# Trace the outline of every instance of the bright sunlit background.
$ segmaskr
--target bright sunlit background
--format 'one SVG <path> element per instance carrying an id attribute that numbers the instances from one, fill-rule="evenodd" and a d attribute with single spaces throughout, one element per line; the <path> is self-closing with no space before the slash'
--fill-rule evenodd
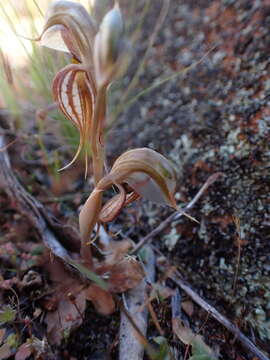
<path id="1" fill-rule="evenodd" d="M 44 22 L 43 15 L 45 13 L 48 6 L 52 1 L 50 0 L 26 0 L 19 2 L 16 0 L 5 0 L 0 2 L 0 40 L 1 48 L 5 55 L 8 57 L 13 68 L 25 67 L 29 58 L 29 55 L 33 55 L 33 50 L 31 41 L 23 38 L 24 37 L 32 38 L 40 34 Z M 80 0 L 79 2 L 83 4 L 86 8 L 90 8 L 87 0 Z"/>
<path id="2" fill-rule="evenodd" d="M 20 2 L 16 0 L 2 0 L 0 3 L 0 108 L 6 107 L 12 116 L 17 116 L 23 107 L 31 108 L 31 104 L 35 108 L 46 106 L 52 101 L 51 88 L 52 80 L 59 69 L 69 62 L 66 54 L 57 52 L 40 46 L 39 42 L 30 40 L 38 37 L 41 34 L 44 23 L 44 15 L 48 7 L 52 0 L 24 0 Z M 131 33 L 138 35 L 141 25 L 146 18 L 150 7 L 151 0 L 146 0 L 145 5 L 138 15 L 137 27 L 132 26 L 133 16 L 132 19 L 124 14 L 126 29 L 132 29 Z M 92 0 L 72 0 L 83 4 L 88 11 L 90 11 Z M 136 2 L 132 2 L 128 8 L 128 12 L 133 13 L 136 6 Z M 98 0 L 108 8 L 109 8 L 112 2 L 111 0 Z"/>
<path id="3" fill-rule="evenodd" d="M 22 107 L 27 103 L 28 108 L 35 107 L 44 106 L 52 101 L 51 92 L 51 82 L 57 70 L 67 62 L 64 54 L 59 54 L 46 49 L 42 49 L 38 43 L 30 40 L 37 37 L 41 33 L 44 22 L 44 15 L 48 6 L 53 1 L 49 0 L 26 0 L 19 2 L 16 0 L 6 0 L 0 2 L 0 107 L 7 107 L 12 115 L 18 115 Z M 88 0 L 81 0 L 77 2 L 81 2 L 88 10 L 89 6 Z"/>

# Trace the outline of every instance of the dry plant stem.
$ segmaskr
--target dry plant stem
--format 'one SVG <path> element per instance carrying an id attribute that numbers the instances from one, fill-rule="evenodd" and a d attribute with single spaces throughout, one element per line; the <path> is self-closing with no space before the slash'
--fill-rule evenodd
<path id="1" fill-rule="evenodd" d="M 94 107 L 94 112 L 92 122 L 90 137 L 90 141 L 92 154 L 94 181 L 96 185 L 103 176 L 104 160 L 105 158 L 103 140 L 103 135 L 106 112 L 106 86 L 99 88 L 97 94 L 96 101 Z M 81 251 L 81 255 L 85 266 L 91 269 L 92 265 L 92 258 L 91 251 L 90 247 L 88 243 L 88 233 L 87 236 L 82 236 Z M 95 206 L 94 212 L 101 208 L 102 202 L 102 197 L 96 197 Z"/>
<path id="2" fill-rule="evenodd" d="M 82 243 L 82 244 L 81 248 L 80 253 L 82 260 L 82 264 L 87 268 L 91 270 L 92 268 L 92 252 L 89 244 Z"/>
<path id="3" fill-rule="evenodd" d="M 180 292 L 178 288 L 176 288 L 175 293 L 172 297 L 171 302 L 172 319 L 173 318 L 181 318 L 181 296 Z"/>
<path id="4" fill-rule="evenodd" d="M 240 263 L 241 257 L 241 243 L 242 241 L 241 236 L 240 219 L 237 217 L 233 217 L 237 232 L 237 240 L 236 238 L 237 244 L 237 251 L 236 262 L 236 266 L 234 278 L 233 283 L 233 290 L 232 288 L 233 293 L 233 297 L 235 297 L 237 282 L 239 270 Z"/>
<path id="5" fill-rule="evenodd" d="M 142 247 L 146 244 L 148 243 L 168 226 L 172 223 L 171 222 L 179 219 L 184 215 L 183 213 L 186 212 L 191 209 L 207 189 L 212 184 L 222 175 L 224 175 L 222 173 L 218 172 L 209 177 L 197 194 L 195 196 L 183 210 L 182 211 L 184 212 L 182 213 L 176 212 L 172 214 L 151 232 L 142 239 L 139 242 L 134 248 L 131 253 L 131 255 L 136 254 L 137 254 Z"/>
<path id="6" fill-rule="evenodd" d="M 183 290 L 190 296 L 192 300 L 200 306 L 206 311 L 214 318 L 231 332 L 235 335 L 236 339 L 241 342 L 241 344 L 253 354 L 260 360 L 269 360 L 269 358 L 263 353 L 240 331 L 238 327 L 231 322 L 224 316 L 217 311 L 213 306 L 209 304 L 203 299 L 183 280 L 182 280 L 180 275 L 177 271 L 175 275 L 171 275 L 170 278 Z"/>
<path id="7" fill-rule="evenodd" d="M 144 336 L 146 335 L 147 327 L 148 311 L 146 306 L 141 312 L 140 307 L 147 302 L 146 286 L 147 286 L 146 280 L 153 282 L 155 277 L 155 258 L 151 248 L 147 246 L 147 262 L 145 266 L 146 279 L 143 279 L 136 287 L 124 294 L 126 309 Z M 125 313 L 121 311 L 120 333 L 119 342 L 119 360 L 143 360 L 144 349 L 146 344 L 142 343 L 141 339 L 133 325 L 127 317 Z"/>
<path id="8" fill-rule="evenodd" d="M 139 327 L 137 325 L 133 318 L 127 310 L 125 306 L 122 301 L 118 300 L 116 296 L 114 298 L 120 309 L 125 315 L 128 320 L 132 326 L 132 327 L 135 332 L 135 334 L 140 342 L 147 351 L 147 353 L 151 359 L 154 358 L 155 354 L 155 352 L 154 348 L 150 344 L 147 339 L 141 331 Z"/>
<path id="9" fill-rule="evenodd" d="M 1 165 L 0 170 L 0 187 L 18 207 L 19 211 L 27 217 L 38 233 L 44 244 L 52 250 L 53 254 L 65 260 L 68 256 L 68 252 L 64 247 L 60 245 L 60 241 L 48 221 L 44 215 L 45 210 L 41 204 L 28 193 L 18 181 L 12 171 L 8 155 L 6 151 L 2 151 L 0 154 L 0 161 Z M 0 134 L 0 148 L 4 148 L 5 144 L 4 137 Z"/>

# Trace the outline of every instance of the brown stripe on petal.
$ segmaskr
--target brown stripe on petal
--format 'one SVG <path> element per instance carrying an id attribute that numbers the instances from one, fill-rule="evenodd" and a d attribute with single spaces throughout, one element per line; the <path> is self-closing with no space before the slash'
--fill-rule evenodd
<path id="1" fill-rule="evenodd" d="M 66 73 L 61 82 L 59 91 L 60 94 L 61 104 L 65 107 L 66 111 L 73 120 L 79 129 L 82 128 L 82 120 L 81 107 L 79 98 L 78 87 L 75 81 L 75 79 L 76 71 L 72 70 L 67 73 Z M 79 108 L 79 113 L 76 107 L 74 101 L 76 97 L 78 99 L 77 100 Z"/>
<path id="2" fill-rule="evenodd" d="M 71 163 L 64 167 L 65 168 L 72 164 L 76 159 L 81 151 L 85 146 L 90 136 L 91 123 L 93 110 L 94 98 L 94 93 L 95 89 L 92 90 L 87 74 L 83 66 L 75 64 L 67 66 L 56 75 L 53 84 L 53 92 L 55 99 L 58 103 L 61 110 L 64 114 L 78 129 L 80 133 L 80 143 L 76 154 Z M 87 161 L 86 163 L 86 172 L 87 170 Z"/>
<path id="3" fill-rule="evenodd" d="M 74 124 L 74 125 L 80 129 L 80 125 L 72 112 L 72 110 L 69 104 L 68 95 L 68 94 L 63 95 L 63 91 L 64 91 L 63 87 L 66 87 L 73 70 L 69 68 L 65 68 L 59 72 L 56 76 L 53 82 L 53 92 L 55 100 L 57 101 L 61 110 L 67 118 L 71 120 Z"/>
<path id="4" fill-rule="evenodd" d="M 78 128 L 80 132 L 85 131 L 87 124 L 91 119 L 92 115 L 93 99 L 94 95 L 89 82 L 85 71 L 80 69 L 76 69 L 76 65 L 72 65 L 67 67 L 58 73 L 54 80 L 53 85 L 53 91 L 56 101 L 58 101 L 60 108 L 67 118 L 69 118 Z"/>

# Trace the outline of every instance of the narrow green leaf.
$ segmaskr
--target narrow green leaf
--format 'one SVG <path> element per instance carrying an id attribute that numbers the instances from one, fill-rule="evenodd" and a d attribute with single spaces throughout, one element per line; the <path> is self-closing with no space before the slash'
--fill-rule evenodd
<path id="1" fill-rule="evenodd" d="M 72 266 L 75 268 L 82 274 L 90 280 L 97 284 L 98 286 L 104 290 L 108 290 L 108 286 L 106 282 L 99 276 L 95 273 L 91 271 L 84 266 L 71 260 L 67 259 L 67 262 Z"/>

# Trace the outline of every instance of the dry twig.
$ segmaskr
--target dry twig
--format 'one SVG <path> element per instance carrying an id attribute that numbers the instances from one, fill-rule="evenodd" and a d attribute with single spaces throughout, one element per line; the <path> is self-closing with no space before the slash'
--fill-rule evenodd
<path id="1" fill-rule="evenodd" d="M 146 335 L 148 314 L 147 307 L 144 307 L 144 310 L 140 310 L 141 306 L 147 302 L 147 296 L 146 291 L 147 281 L 152 282 L 154 281 L 155 273 L 155 257 L 151 247 L 146 247 L 147 258 L 145 268 L 146 278 L 141 281 L 137 286 L 129 291 L 124 296 L 124 302 L 126 309 L 144 336 Z M 140 339 L 134 326 L 127 317 L 125 313 L 121 311 L 120 333 L 119 356 L 119 360 L 139 360 L 143 359 L 144 349 L 144 345 Z"/>
<path id="2" fill-rule="evenodd" d="M 179 290 L 178 287 L 175 291 L 175 293 L 172 297 L 171 301 L 171 305 L 172 319 L 179 318 L 181 318 L 181 295 Z M 175 359 L 179 359 L 180 357 L 179 351 L 175 346 L 173 349 L 173 352 Z M 174 333 L 174 338 L 176 338 L 176 336 Z"/>

